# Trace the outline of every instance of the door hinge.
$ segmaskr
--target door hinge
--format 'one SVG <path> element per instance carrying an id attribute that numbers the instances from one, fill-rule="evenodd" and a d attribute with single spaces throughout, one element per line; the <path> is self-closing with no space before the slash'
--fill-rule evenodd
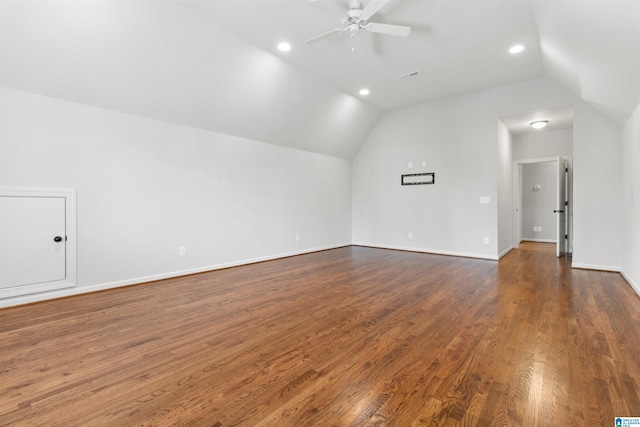
<path id="1" fill-rule="evenodd" d="M 565 235 L 565 239 L 568 239 L 568 235 L 566 233 Z"/>
<path id="2" fill-rule="evenodd" d="M 565 206 L 568 206 L 568 201 L 565 201 Z"/>
<path id="3" fill-rule="evenodd" d="M 565 170 L 565 172 L 568 172 L 568 167 L 566 167 Z"/>

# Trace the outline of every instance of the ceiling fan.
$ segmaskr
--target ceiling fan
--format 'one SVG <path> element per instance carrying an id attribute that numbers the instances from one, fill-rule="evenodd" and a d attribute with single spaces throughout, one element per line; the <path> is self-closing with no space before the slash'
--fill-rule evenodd
<path id="1" fill-rule="evenodd" d="M 361 29 L 371 32 L 397 36 L 407 36 L 410 32 L 411 28 L 407 26 L 395 25 L 379 23 L 369 23 L 368 20 L 387 4 L 391 0 L 371 0 L 364 8 L 360 0 L 349 0 L 345 16 L 344 4 L 346 0 L 310 0 L 310 4 L 320 10 L 331 15 L 339 18 L 341 23 L 340 27 L 312 38 L 305 41 L 305 44 L 309 45 L 341 33 L 348 32 L 352 38 L 359 33 Z"/>

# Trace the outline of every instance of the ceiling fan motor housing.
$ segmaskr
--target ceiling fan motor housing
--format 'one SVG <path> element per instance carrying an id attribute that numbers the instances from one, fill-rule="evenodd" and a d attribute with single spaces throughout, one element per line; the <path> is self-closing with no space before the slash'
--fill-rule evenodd
<path id="1" fill-rule="evenodd" d="M 358 20 L 361 15 L 362 11 L 362 5 L 359 0 L 350 0 L 349 5 L 348 16 L 349 20 Z"/>
<path id="2" fill-rule="evenodd" d="M 349 0 L 347 14 L 340 19 L 341 26 L 304 42 L 307 44 L 311 44 L 337 34 L 340 34 L 348 31 L 353 38 L 362 29 L 371 32 L 397 36 L 407 36 L 411 29 L 410 27 L 390 24 L 368 23 L 367 21 L 391 0 L 371 0 L 365 8 L 360 0 Z M 310 4 L 316 6 L 321 10 L 326 12 L 330 11 L 335 17 L 336 8 L 335 5 L 337 0 L 310 0 Z"/>

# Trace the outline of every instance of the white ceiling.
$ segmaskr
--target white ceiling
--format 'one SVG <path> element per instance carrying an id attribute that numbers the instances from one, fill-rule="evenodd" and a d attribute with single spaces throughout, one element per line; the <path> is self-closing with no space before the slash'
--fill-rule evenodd
<path id="1" fill-rule="evenodd" d="M 365 99 L 382 110 L 389 110 L 465 93 L 544 76 L 544 72 L 532 6 L 529 1 L 458 1 L 392 0 L 369 21 L 412 26 L 412 33 L 406 38 L 364 32 L 360 34 L 360 52 L 352 53 L 350 37 L 345 33 L 328 40 L 308 46 L 303 43 L 307 39 L 338 27 L 340 21 L 310 6 L 306 0 L 242 0 L 220 1 L 180 0 L 180 2 L 215 23 L 226 27 L 252 43 L 283 58 L 308 71 L 317 75 L 356 97 L 360 88 L 367 87 L 372 91 Z M 293 49 L 284 55 L 277 50 L 277 44 L 283 40 L 289 41 Z M 527 50 L 518 55 L 509 55 L 508 50 L 513 44 L 524 44 Z M 419 76 L 402 81 L 398 76 L 418 70 Z M 343 0 L 343 8 L 346 16 L 348 0 Z M 362 0 L 365 6 L 370 0 Z"/>
<path id="2" fill-rule="evenodd" d="M 307 47 L 302 41 L 337 27 L 338 21 L 310 6 L 306 0 L 102 0 L 71 1 L 55 0 L 1 0 L 0 77 L 4 86 L 147 117 L 349 159 L 353 157 L 383 111 L 545 76 L 567 89 L 621 125 L 640 102 L 640 0 L 393 0 L 370 21 L 412 26 L 412 33 L 406 38 L 364 33 L 356 56 L 351 53 L 347 34 Z M 275 46 L 285 39 L 293 45 L 290 53 L 279 52 Z M 518 42 L 526 46 L 524 52 L 512 56 L 507 49 Z M 419 76 L 402 81 L 397 76 L 419 70 Z M 372 91 L 366 98 L 357 94 L 363 86 Z"/>
<path id="3" fill-rule="evenodd" d="M 523 114 L 514 115 L 500 118 L 512 135 L 519 135 L 528 133 L 547 132 L 573 128 L 574 107 L 557 107 L 538 111 L 534 111 Z M 531 123 L 536 121 L 548 121 L 547 126 L 537 130 L 531 127 Z"/>

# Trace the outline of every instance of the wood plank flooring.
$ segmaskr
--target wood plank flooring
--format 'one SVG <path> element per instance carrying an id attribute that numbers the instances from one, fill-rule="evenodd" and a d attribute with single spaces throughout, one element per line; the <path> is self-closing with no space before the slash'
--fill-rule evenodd
<path id="1" fill-rule="evenodd" d="M 567 259 L 555 259 L 553 245 L 526 243 L 499 262 L 357 247 L 349 247 L 197 275 L 0 310 L 0 426 L 412 426 L 612 426 L 614 416 L 640 416 L 640 299 L 619 274 L 569 269 Z"/>

